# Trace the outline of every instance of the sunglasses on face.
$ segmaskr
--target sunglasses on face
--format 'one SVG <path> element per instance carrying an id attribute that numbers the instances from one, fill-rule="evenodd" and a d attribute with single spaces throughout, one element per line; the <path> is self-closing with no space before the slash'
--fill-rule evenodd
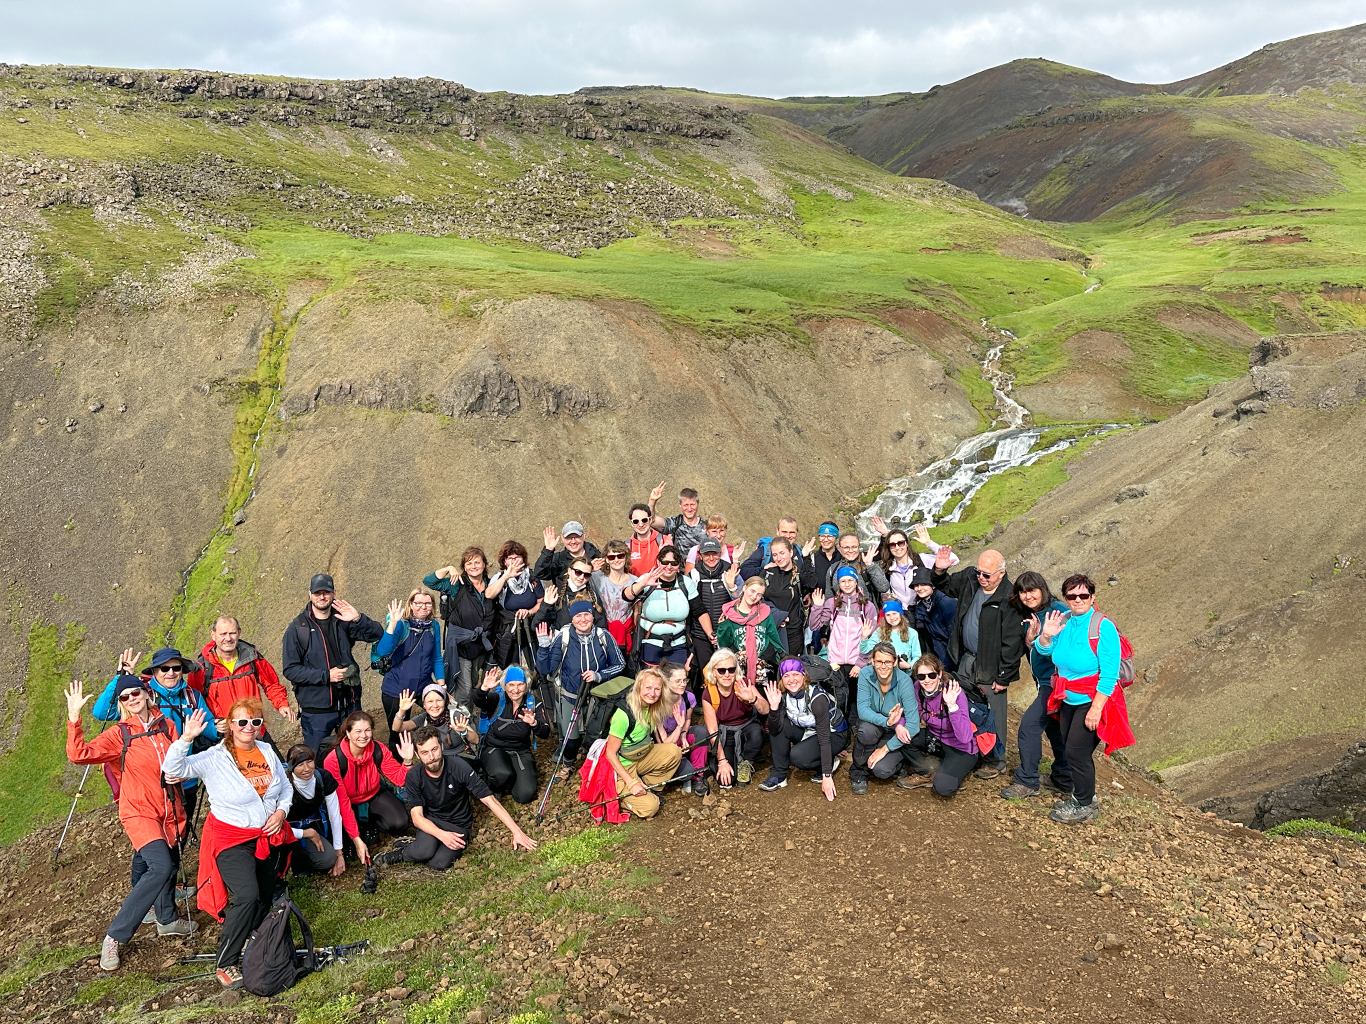
<path id="1" fill-rule="evenodd" d="M 907 546 L 907 541 L 903 540 L 889 542 L 889 548 L 903 548 Z"/>
<path id="2" fill-rule="evenodd" d="M 976 569 L 976 574 L 979 578 L 988 579 L 996 575 L 998 571 L 988 571 L 980 569 Z"/>
<path id="3" fill-rule="evenodd" d="M 249 719 L 243 718 L 235 719 L 234 724 L 239 728 L 245 728 L 249 726 L 255 728 L 259 728 L 263 723 L 263 719 L 258 717 Z"/>
<path id="4" fill-rule="evenodd" d="M 719 666 L 715 670 L 716 674 L 735 675 L 738 669 L 734 666 L 723 667 Z"/>
<path id="5" fill-rule="evenodd" d="M 917 680 L 928 680 L 938 678 L 941 673 L 935 672 L 924 673 L 918 672 L 914 675 Z"/>
<path id="6" fill-rule="evenodd" d="M 640 525 L 648 523 L 650 520 L 647 518 L 631 518 L 630 521 L 633 525 Z"/>
<path id="7" fill-rule="evenodd" d="M 576 576 L 582 577 L 586 577 L 590 575 L 590 572 L 575 568 L 571 568 L 570 573 Z"/>
<path id="8" fill-rule="evenodd" d="M 119 698 L 119 702 L 128 702 L 139 697 L 144 697 L 145 693 L 139 690 L 129 690 L 123 692 Z"/>
<path id="9" fill-rule="evenodd" d="M 1093 595 L 1088 592 L 1078 592 L 1066 595 L 1066 599 L 1070 601 L 1085 600 L 1089 600 Z"/>
<path id="10" fill-rule="evenodd" d="M 623 561 L 626 557 L 625 553 L 615 553 L 606 555 L 606 561 Z"/>
<path id="11" fill-rule="evenodd" d="M 659 563 L 662 567 L 669 568 L 671 567 L 676 568 L 678 563 L 674 561 L 662 561 Z"/>
<path id="12" fill-rule="evenodd" d="M 162 673 L 183 673 L 183 666 L 176 664 L 178 665 L 171 665 L 159 666 L 155 671 Z"/>

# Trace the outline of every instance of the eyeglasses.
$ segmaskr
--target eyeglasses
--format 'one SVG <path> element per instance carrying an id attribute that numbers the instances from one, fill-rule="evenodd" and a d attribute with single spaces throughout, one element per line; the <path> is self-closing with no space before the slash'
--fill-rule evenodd
<path id="1" fill-rule="evenodd" d="M 889 548 L 903 548 L 907 546 L 907 540 L 901 540 L 897 541 L 889 541 Z"/>
<path id="2" fill-rule="evenodd" d="M 177 664 L 173 665 L 165 665 L 157 667 L 156 671 L 162 673 L 183 673 L 184 669 L 182 665 Z"/>
<path id="3" fill-rule="evenodd" d="M 258 717 L 249 719 L 241 718 L 234 720 L 234 724 L 239 728 L 245 728 L 249 726 L 255 728 L 259 728 L 263 723 L 263 719 Z"/>
<path id="4" fill-rule="evenodd" d="M 1083 591 L 1066 595 L 1066 600 L 1071 601 L 1088 600 L 1094 597 L 1092 593 Z"/>
<path id="5" fill-rule="evenodd" d="M 640 525 L 648 523 L 650 520 L 647 518 L 631 518 L 630 521 L 633 525 Z"/>
<path id="6" fill-rule="evenodd" d="M 938 678 L 941 673 L 935 672 L 923 673 L 917 672 L 914 677 L 918 680 L 928 680 Z"/>
<path id="7" fill-rule="evenodd" d="M 734 666 L 724 667 L 726 666 L 718 666 L 715 670 L 716 674 L 735 675 L 738 669 Z"/>
<path id="8" fill-rule="evenodd" d="M 623 561 L 626 557 L 626 553 L 612 553 L 605 556 L 607 561 Z"/>
<path id="9" fill-rule="evenodd" d="M 119 697 L 119 702 L 126 702 L 139 697 L 146 697 L 146 692 L 140 689 L 132 689 L 124 691 Z"/>

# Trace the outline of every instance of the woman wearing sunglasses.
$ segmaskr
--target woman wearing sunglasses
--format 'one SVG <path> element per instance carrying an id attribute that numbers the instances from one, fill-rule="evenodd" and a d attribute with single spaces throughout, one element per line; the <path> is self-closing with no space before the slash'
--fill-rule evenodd
<path id="1" fill-rule="evenodd" d="M 708 734 L 714 738 L 716 755 L 715 774 L 722 788 L 729 789 L 733 784 L 749 785 L 763 742 L 763 727 L 759 716 L 767 716 L 772 709 L 757 687 L 739 673 L 739 660 L 735 652 L 724 647 L 717 650 L 703 670 L 704 683 L 702 697 L 703 718 Z M 707 796 L 706 782 L 694 783 L 694 792 Z"/>
<path id="2" fill-rule="evenodd" d="M 663 548 L 671 544 L 671 537 L 653 529 L 652 524 L 654 517 L 648 504 L 638 502 L 629 510 L 629 519 L 632 529 L 629 545 L 630 562 L 628 568 L 632 574 L 639 576 L 649 572 L 658 562 Z"/>
<path id="3" fill-rule="evenodd" d="M 178 919 L 174 898 L 174 885 L 178 859 L 178 845 L 186 820 L 182 802 L 162 780 L 162 762 L 176 735 L 176 729 L 156 708 L 146 687 L 136 675 L 122 674 L 115 680 L 115 701 L 122 717 L 116 728 L 103 731 L 87 743 L 81 722 L 81 709 L 88 699 L 75 679 L 67 690 L 67 755 L 73 764 L 102 764 L 117 767 L 119 818 L 133 847 L 132 888 L 109 927 L 102 946 L 99 966 L 107 972 L 120 966 L 119 946 L 129 941 L 149 910 L 155 910 L 158 936 L 190 936 L 194 929 L 191 921 Z"/>
<path id="4" fill-rule="evenodd" d="M 1073 788 L 1071 797 L 1057 802 L 1049 818 L 1060 823 L 1079 824 L 1098 817 L 1095 783 L 1094 750 L 1104 740 L 1108 754 L 1134 742 L 1122 690 L 1118 686 L 1122 642 L 1115 624 L 1094 608 L 1095 583 L 1086 575 L 1077 574 L 1066 578 L 1061 589 L 1070 612 L 1048 611 L 1033 648 L 1051 658 L 1055 673 L 1047 710 L 1058 717 Z M 1099 616 L 1097 628 L 1093 628 L 1093 618 Z"/>
<path id="5" fill-rule="evenodd" d="M 552 632 L 562 629 L 571 622 L 573 615 L 569 610 L 570 606 L 581 601 L 587 601 L 592 607 L 594 625 L 606 629 L 608 620 L 601 599 L 591 583 L 594 569 L 587 556 L 574 559 L 568 566 L 562 584 L 546 583 L 542 607 L 533 620 L 536 627 L 548 623 Z"/>
<path id="6" fill-rule="evenodd" d="M 191 743 L 209 724 L 204 712 L 195 712 L 186 722 L 182 736 L 171 745 L 161 769 L 166 775 L 198 778 L 204 786 L 210 806 L 201 834 L 197 901 L 200 908 L 222 922 L 216 961 L 218 981 L 226 988 L 241 988 L 240 963 L 244 944 L 269 911 L 280 873 L 282 847 L 294 838 L 286 822 L 294 792 L 282 763 L 271 746 L 257 742 L 263 727 L 262 703 L 256 698 L 238 698 L 228 709 L 226 734 L 222 742 L 199 754 L 190 754 Z"/>
<path id="7" fill-rule="evenodd" d="M 925 728 L 915 735 L 908 747 L 909 759 L 917 775 L 928 776 L 933 770 L 932 783 L 936 795 L 946 798 L 954 796 L 977 764 L 979 753 L 967 698 L 957 680 L 947 674 L 940 660 L 934 654 L 925 654 L 912 665 L 911 674 L 919 690 L 920 712 Z M 936 741 L 940 750 L 940 761 L 936 769 L 928 756 L 932 741 Z M 910 784 L 902 788 L 916 788 Z"/>
<path id="8" fill-rule="evenodd" d="M 605 545 L 603 558 L 593 561 L 594 570 L 590 578 L 592 587 L 600 599 L 606 616 L 606 627 L 625 655 L 633 654 L 635 618 L 634 600 L 636 588 L 632 586 L 640 578 L 629 570 L 631 551 L 627 542 L 614 538 Z"/>
<path id="9" fill-rule="evenodd" d="M 688 623 L 693 617 L 699 622 L 705 635 L 714 636 L 710 617 L 702 603 L 696 582 L 690 577 L 682 574 L 682 554 L 675 546 L 667 545 L 659 551 L 657 564 L 631 589 L 639 591 L 641 598 L 641 660 L 646 666 L 655 667 L 665 660 L 681 664 L 689 658 Z"/>

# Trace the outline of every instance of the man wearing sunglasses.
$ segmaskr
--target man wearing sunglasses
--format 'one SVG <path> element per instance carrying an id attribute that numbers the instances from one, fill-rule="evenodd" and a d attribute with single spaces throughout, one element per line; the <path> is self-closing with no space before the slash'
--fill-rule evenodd
<path id="1" fill-rule="evenodd" d="M 1003 555 L 991 548 L 979 553 L 976 566 L 948 574 L 954 552 L 945 544 L 936 552 L 932 580 L 937 589 L 958 601 L 948 649 L 950 661 L 956 665 L 957 679 L 970 701 L 991 706 L 996 720 L 996 746 L 974 774 L 979 779 L 996 778 L 1006 767 L 1005 735 L 1009 685 L 1019 677 L 1020 664 L 1025 652 L 1023 618 L 1008 600 L 1012 590 Z"/>
<path id="2" fill-rule="evenodd" d="M 177 733 L 183 735 L 186 721 L 196 710 L 202 710 L 209 719 L 199 749 L 205 748 L 220 736 L 204 696 L 187 678 L 199 679 L 196 666 L 175 648 L 166 647 L 156 651 L 149 666 L 138 673 L 135 666 L 141 657 L 130 648 L 125 650 L 119 659 L 115 678 L 110 682 L 92 708 L 92 718 L 103 721 L 115 721 L 121 716 L 115 694 L 121 678 L 136 675 L 142 678 L 151 695 L 153 706 L 175 726 Z M 199 792 L 197 780 L 188 779 L 182 784 L 187 818 L 193 822 Z"/>

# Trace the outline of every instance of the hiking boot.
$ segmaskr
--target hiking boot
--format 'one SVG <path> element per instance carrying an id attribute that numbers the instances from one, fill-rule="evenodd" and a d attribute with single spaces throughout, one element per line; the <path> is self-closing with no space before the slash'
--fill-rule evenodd
<path id="1" fill-rule="evenodd" d="M 699 797 L 706 797 L 710 792 L 710 784 L 705 776 L 699 776 L 694 783 L 692 789 L 693 794 Z"/>
<path id="2" fill-rule="evenodd" d="M 1065 787 L 1058 782 L 1052 775 L 1041 777 L 1040 782 L 1041 787 L 1059 794 L 1064 797 L 1070 795 L 1071 791 L 1070 785 Z"/>
<path id="3" fill-rule="evenodd" d="M 1081 824 L 1099 817 L 1098 806 L 1094 803 L 1083 805 L 1072 799 L 1055 808 L 1049 813 L 1049 818 L 1055 822 L 1067 824 Z"/>
<path id="4" fill-rule="evenodd" d="M 1040 789 L 1036 788 L 1032 788 L 1018 782 L 1015 782 L 1001 790 L 1000 797 L 1005 800 L 1034 798 L 1040 796 Z"/>
<path id="5" fill-rule="evenodd" d="M 933 780 L 931 776 L 927 775 L 913 774 L 909 774 L 896 780 L 896 786 L 901 789 L 912 790 L 926 787 L 932 785 Z"/>
<path id="6" fill-rule="evenodd" d="M 771 792 L 787 786 L 788 782 L 786 775 L 773 772 L 757 787 L 764 792 Z"/>
<path id="7" fill-rule="evenodd" d="M 392 866 L 403 862 L 403 853 L 402 849 L 392 849 L 384 853 L 377 855 L 372 859 L 375 866 Z"/>
<path id="8" fill-rule="evenodd" d="M 186 885 L 177 885 L 175 888 L 175 900 L 178 902 L 184 902 L 196 895 L 198 889 L 197 885 L 188 884 Z"/>
<path id="9" fill-rule="evenodd" d="M 1075 799 L 1075 794 L 1069 794 L 1065 797 L 1054 801 L 1054 809 L 1061 808 L 1077 802 Z M 1099 799 L 1098 794 L 1092 797 L 1091 805 L 1098 808 L 1099 804 Z"/>
<path id="10" fill-rule="evenodd" d="M 972 773 L 974 778 L 985 781 L 997 778 L 1002 774 L 1001 769 L 987 765 L 983 765 Z"/>
<path id="11" fill-rule="evenodd" d="M 838 771 L 841 765 L 841 757 L 837 754 L 832 757 L 831 777 L 833 778 Z M 823 775 L 819 770 L 811 776 L 810 781 L 814 784 L 821 784 L 825 780 Z"/>
<path id="12" fill-rule="evenodd" d="M 236 965 L 217 968 L 215 973 L 218 980 L 224 989 L 240 989 L 243 985 L 243 980 L 240 968 Z"/>
<path id="13" fill-rule="evenodd" d="M 120 965 L 119 942 L 106 934 L 103 941 L 99 962 L 100 969 L 109 972 L 117 970 Z"/>
<path id="14" fill-rule="evenodd" d="M 142 920 L 141 924 L 145 925 L 156 923 L 156 915 L 155 908 L 151 908 L 147 913 Z"/>
<path id="15" fill-rule="evenodd" d="M 751 781 L 753 776 L 754 768 L 753 764 L 748 760 L 742 760 L 737 767 L 736 776 L 736 783 L 741 786 L 747 786 Z"/>
<path id="16" fill-rule="evenodd" d="M 195 923 L 188 919 L 177 919 L 177 920 L 164 925 L 159 922 L 155 925 L 158 937 L 173 938 L 183 938 L 192 936 L 196 928 Z"/>
<path id="17" fill-rule="evenodd" d="M 868 789 L 867 779 L 862 778 L 851 780 L 851 793 L 856 796 L 863 796 L 867 795 Z"/>

